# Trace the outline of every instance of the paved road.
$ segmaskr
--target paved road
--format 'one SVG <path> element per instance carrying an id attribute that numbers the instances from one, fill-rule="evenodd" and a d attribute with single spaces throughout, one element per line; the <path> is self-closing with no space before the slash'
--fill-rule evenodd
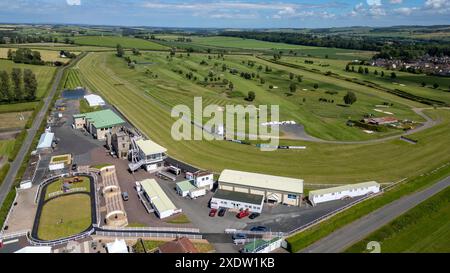
<path id="1" fill-rule="evenodd" d="M 47 112 L 52 100 L 56 93 L 58 87 L 63 75 L 64 71 L 67 68 L 65 67 L 58 69 L 55 79 L 53 82 L 50 93 L 44 100 L 44 104 L 35 119 L 31 127 L 28 131 L 27 136 L 22 145 L 20 150 L 15 159 L 12 163 L 9 171 L 3 182 L 0 187 L 0 205 L 3 204 L 4 200 L 9 192 L 13 184 L 18 171 L 25 157 L 29 150 L 35 136 L 42 122 L 46 116 Z M 76 58 L 73 63 L 77 62 L 81 58 L 83 57 L 83 53 Z"/>
<path id="2" fill-rule="evenodd" d="M 419 192 L 404 197 L 387 205 L 348 225 L 334 232 L 328 236 L 308 247 L 300 251 L 304 253 L 338 253 L 343 251 L 352 245 L 363 239 L 373 232 L 382 227 L 409 210 L 436 194 L 450 186 L 450 176 Z"/>

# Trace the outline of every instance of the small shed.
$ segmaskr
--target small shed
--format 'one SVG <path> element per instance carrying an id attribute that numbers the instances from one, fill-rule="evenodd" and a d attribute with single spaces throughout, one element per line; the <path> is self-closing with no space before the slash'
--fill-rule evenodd
<path id="1" fill-rule="evenodd" d="M 176 183 L 176 187 L 177 193 L 183 197 L 190 196 L 188 197 L 194 198 L 202 196 L 206 194 L 206 190 L 203 188 L 198 188 L 189 181 L 185 180 L 187 181 L 184 181 Z"/>

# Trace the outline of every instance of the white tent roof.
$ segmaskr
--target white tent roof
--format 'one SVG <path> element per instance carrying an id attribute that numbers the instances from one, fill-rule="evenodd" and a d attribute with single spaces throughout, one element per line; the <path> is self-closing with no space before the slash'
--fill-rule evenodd
<path id="1" fill-rule="evenodd" d="M 54 133 L 48 132 L 46 132 L 41 135 L 37 148 L 37 149 L 41 149 L 50 148 L 52 147 L 53 137 L 54 139 Z"/>
<path id="2" fill-rule="evenodd" d="M 128 249 L 125 240 L 119 240 L 116 238 L 114 242 L 108 243 L 107 244 L 107 249 L 109 253 L 128 253 Z"/>
<path id="3" fill-rule="evenodd" d="M 28 246 L 16 251 L 15 253 L 52 253 L 52 248 L 49 246 Z"/>
<path id="4" fill-rule="evenodd" d="M 99 96 L 98 95 L 90 94 L 83 97 L 87 100 L 87 101 L 90 106 L 96 106 L 105 105 L 105 101 Z"/>

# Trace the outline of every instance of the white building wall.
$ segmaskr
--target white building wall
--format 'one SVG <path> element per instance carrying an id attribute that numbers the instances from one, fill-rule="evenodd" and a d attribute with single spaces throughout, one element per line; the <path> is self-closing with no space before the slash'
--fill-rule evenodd
<path id="1" fill-rule="evenodd" d="M 190 192 L 189 191 L 189 195 L 191 198 L 195 198 L 206 195 L 206 190 L 204 189 L 197 189 L 199 190 L 194 190 Z"/>
<path id="2" fill-rule="evenodd" d="M 213 174 L 209 174 L 209 175 L 198 177 L 196 178 L 194 182 L 195 186 L 200 187 L 207 187 L 211 190 L 213 187 L 214 182 L 213 178 Z"/>
<path id="3" fill-rule="evenodd" d="M 220 208 L 225 208 L 238 210 L 243 209 L 243 210 L 247 209 L 251 212 L 255 212 L 260 213 L 262 212 L 263 204 L 258 205 L 241 202 L 230 200 L 221 199 L 213 197 L 211 200 L 210 205 L 211 203 L 211 208 L 219 209 Z"/>
<path id="4" fill-rule="evenodd" d="M 358 188 L 350 190 L 340 191 L 342 192 L 336 192 L 320 195 L 310 196 L 310 201 L 314 204 L 316 204 L 331 201 L 338 200 L 349 197 L 353 198 L 354 197 L 365 195 L 369 193 L 378 193 L 380 190 L 379 186 L 373 186 L 369 187 L 363 188 Z"/>

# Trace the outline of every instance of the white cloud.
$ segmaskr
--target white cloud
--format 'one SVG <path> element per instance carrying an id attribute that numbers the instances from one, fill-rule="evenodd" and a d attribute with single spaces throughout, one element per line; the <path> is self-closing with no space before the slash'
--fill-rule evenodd
<path id="1" fill-rule="evenodd" d="M 425 7 L 433 9 L 439 9 L 443 8 L 450 7 L 450 0 L 426 0 L 425 5 Z"/>
<path id="2" fill-rule="evenodd" d="M 402 15 L 409 15 L 418 8 L 400 7 L 402 8 L 398 8 L 394 10 L 394 12 Z"/>
<path id="3" fill-rule="evenodd" d="M 403 0 L 390 0 L 389 2 L 392 4 L 402 4 L 403 2 Z"/>
<path id="4" fill-rule="evenodd" d="M 66 3 L 71 6 L 80 6 L 81 4 L 81 0 L 66 0 Z"/>
<path id="5" fill-rule="evenodd" d="M 367 0 L 367 4 L 370 6 L 381 6 L 382 4 L 381 5 L 381 0 Z"/>

